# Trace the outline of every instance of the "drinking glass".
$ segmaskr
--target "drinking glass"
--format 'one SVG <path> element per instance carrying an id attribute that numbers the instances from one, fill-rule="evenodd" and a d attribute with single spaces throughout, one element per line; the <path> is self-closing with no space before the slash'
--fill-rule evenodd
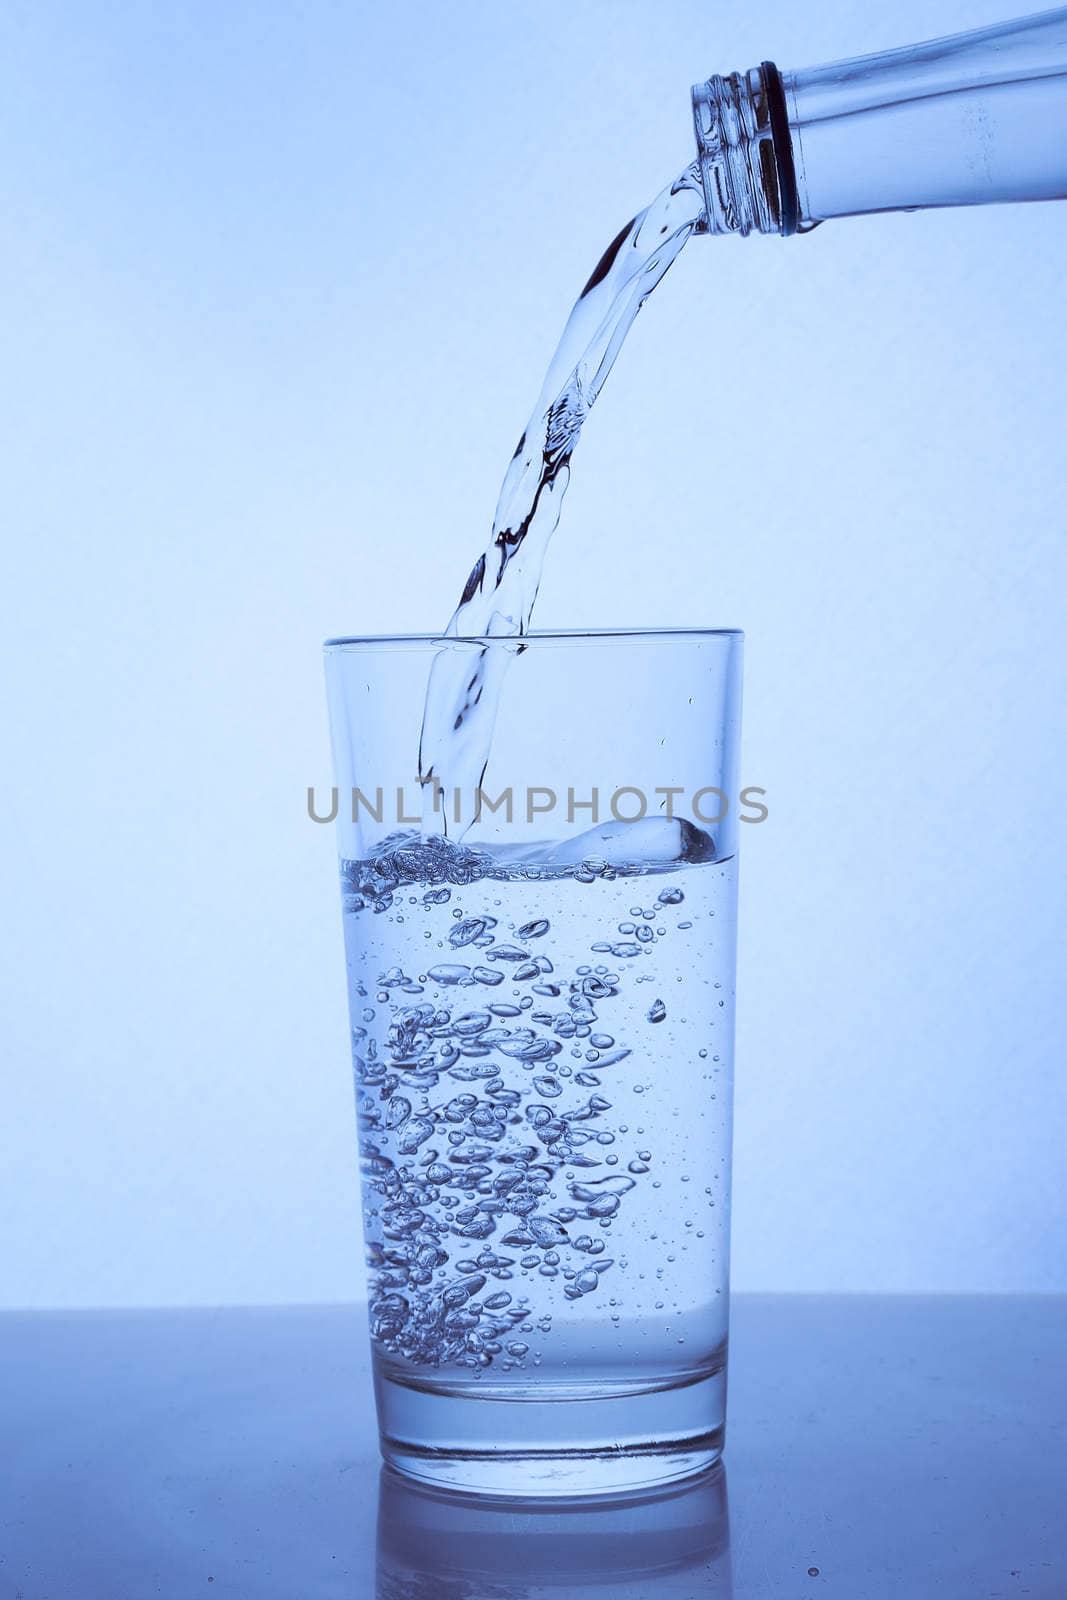
<path id="1" fill-rule="evenodd" d="M 725 1428 L 736 887 L 739 818 L 751 819 L 737 786 L 742 636 L 734 630 L 537 632 L 512 640 L 422 636 L 337 639 L 326 646 L 374 1371 L 383 1457 L 401 1471 L 442 1486 L 506 1496 L 566 1496 L 630 1491 L 697 1473 L 721 1454 Z M 470 793 L 416 782 L 420 733 L 430 667 L 446 651 L 498 673 L 500 697 L 488 767 Z"/>

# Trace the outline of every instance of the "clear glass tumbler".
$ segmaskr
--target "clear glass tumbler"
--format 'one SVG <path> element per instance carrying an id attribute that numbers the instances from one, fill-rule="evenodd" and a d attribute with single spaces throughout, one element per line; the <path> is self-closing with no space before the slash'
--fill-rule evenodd
<path id="1" fill-rule="evenodd" d="M 514 640 L 407 637 L 330 640 L 326 647 L 369 1282 L 371 1336 L 383 1457 L 401 1471 L 442 1486 L 507 1495 L 565 1496 L 626 1491 L 691 1475 L 721 1454 L 725 1419 L 737 840 L 741 799 L 737 785 L 742 636 L 733 630 L 536 633 Z M 478 792 L 420 791 L 415 774 L 429 669 L 441 651 L 508 653 L 491 757 Z"/>

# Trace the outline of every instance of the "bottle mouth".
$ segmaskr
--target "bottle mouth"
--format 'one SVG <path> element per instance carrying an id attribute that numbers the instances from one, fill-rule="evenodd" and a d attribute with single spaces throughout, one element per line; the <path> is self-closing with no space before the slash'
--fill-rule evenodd
<path id="1" fill-rule="evenodd" d="M 766 62 L 744 74 L 715 75 L 692 88 L 693 117 L 706 213 L 701 231 L 718 234 L 778 233 L 784 236 L 797 232 L 799 217 L 798 193 L 785 95 L 781 75 L 774 63 Z"/>

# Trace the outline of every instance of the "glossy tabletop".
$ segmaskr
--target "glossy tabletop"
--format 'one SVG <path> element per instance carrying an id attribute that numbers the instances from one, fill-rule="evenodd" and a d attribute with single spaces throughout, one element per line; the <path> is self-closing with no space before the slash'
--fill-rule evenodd
<path id="1" fill-rule="evenodd" d="M 624 1600 L 823 1600 L 978 1600 L 1000 1596 L 1067 1600 L 1067 1298 L 781 1297 L 735 1299 L 726 1468 L 674 1493 L 625 1503 L 528 1508 L 433 1496 L 380 1471 L 362 1311 L 357 1308 L 0 1315 L 0 1600 L 130 1600 L 203 1595 L 225 1600 L 525 1600 L 602 1595 Z"/>

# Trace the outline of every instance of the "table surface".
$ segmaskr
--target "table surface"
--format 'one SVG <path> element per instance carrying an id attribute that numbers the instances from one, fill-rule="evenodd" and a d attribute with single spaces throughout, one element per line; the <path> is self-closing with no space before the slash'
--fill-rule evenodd
<path id="1" fill-rule="evenodd" d="M 726 1472 L 647 1505 L 538 1511 L 421 1495 L 379 1469 L 363 1310 L 357 1307 L 2 1314 L 0 1318 L 0 1600 L 122 1600 L 203 1595 L 223 1600 L 519 1600 L 612 1594 L 620 1600 L 752 1600 L 836 1596 L 853 1600 L 981 1600 L 985 1597 L 1067 1598 L 1067 1297 L 899 1297 L 739 1296 L 734 1301 Z"/>

